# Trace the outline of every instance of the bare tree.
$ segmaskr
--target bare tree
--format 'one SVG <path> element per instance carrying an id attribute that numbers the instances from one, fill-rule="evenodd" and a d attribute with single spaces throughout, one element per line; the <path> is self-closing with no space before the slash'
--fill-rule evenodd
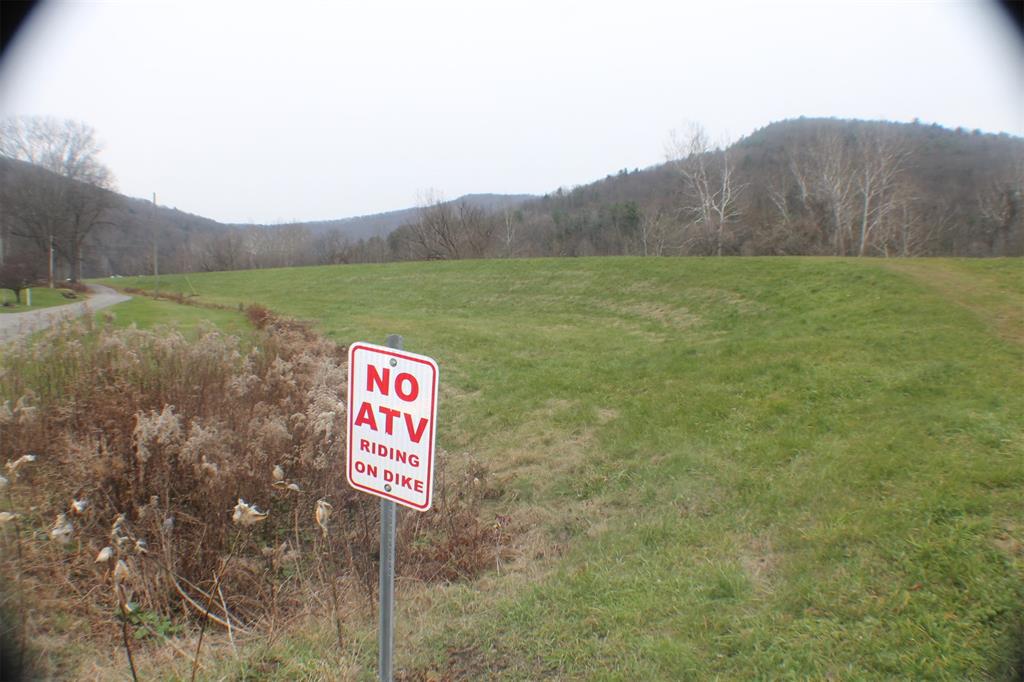
<path id="1" fill-rule="evenodd" d="M 866 255 L 871 251 L 884 254 L 894 252 L 893 220 L 902 223 L 904 245 L 909 249 L 916 238 L 907 232 L 916 221 L 909 213 L 914 204 L 905 194 L 905 188 L 900 181 L 910 157 L 910 149 L 891 132 L 875 128 L 865 128 L 846 135 L 831 127 L 819 130 L 810 143 L 803 148 L 788 153 L 791 184 L 769 187 L 769 196 L 788 228 L 793 226 L 793 208 L 802 213 L 816 210 L 823 238 L 833 255 Z"/>
<path id="2" fill-rule="evenodd" d="M 456 223 L 451 204 L 447 202 L 439 195 L 429 191 L 421 202 L 418 219 L 410 225 L 410 240 L 413 248 L 419 257 L 427 259 L 459 259 L 461 255 Z"/>
<path id="3" fill-rule="evenodd" d="M 112 203 L 113 175 L 98 159 L 101 148 L 91 127 L 81 122 L 33 117 L 8 118 L 0 122 L 0 155 L 35 166 L 32 172 L 17 174 L 18 181 L 3 183 L 3 202 L 5 217 L 11 234 L 33 240 L 44 250 L 54 250 L 69 264 L 73 282 L 81 278 L 82 250 L 91 231 L 101 223 L 104 214 Z"/>
<path id="4" fill-rule="evenodd" d="M 847 255 L 852 239 L 852 223 L 856 208 L 855 165 L 846 140 L 834 130 L 819 133 L 809 152 L 808 160 L 813 174 L 814 190 L 821 201 L 830 220 L 827 230 L 830 236 L 833 255 Z"/>
<path id="5" fill-rule="evenodd" d="M 495 240 L 496 220 L 480 207 L 471 205 L 463 201 L 456 204 L 444 201 L 439 195 L 430 193 L 421 204 L 418 219 L 408 226 L 407 238 L 416 256 L 428 259 L 480 258 L 487 254 Z"/>
<path id="6" fill-rule="evenodd" d="M 857 149 L 858 153 L 855 186 L 859 198 L 860 210 L 857 255 L 864 256 L 874 233 L 881 227 L 896 209 L 898 196 L 897 186 L 910 152 L 891 134 L 876 127 L 861 130 L 857 136 Z M 911 218 L 906 214 L 902 219 L 907 226 Z M 905 202 L 902 207 L 905 212 L 911 207 Z"/>
<path id="7" fill-rule="evenodd" d="M 800 204 L 800 209 L 813 211 L 823 249 L 834 255 L 846 255 L 853 240 L 852 227 L 856 210 L 856 173 L 853 154 L 847 139 L 833 128 L 819 128 L 809 143 L 797 149 L 787 151 L 789 169 L 803 200 Z"/>
<path id="8" fill-rule="evenodd" d="M 226 271 L 247 268 L 246 257 L 251 254 L 247 250 L 248 246 L 246 236 L 243 230 L 236 228 L 227 228 L 217 234 L 205 236 L 192 244 L 193 251 L 192 259 L 201 271 Z"/>
<path id="9" fill-rule="evenodd" d="M 248 259 L 246 268 L 289 267 L 315 262 L 314 244 L 313 235 L 306 226 L 299 224 L 285 224 L 285 225 L 249 227 L 245 231 L 245 245 L 244 250 Z"/>
<path id="10" fill-rule="evenodd" d="M 978 194 L 977 204 L 981 220 L 981 225 L 987 244 L 989 255 L 1020 256 L 1024 245 L 1024 158 L 1018 158 L 1010 169 Z"/>
<path id="11" fill-rule="evenodd" d="M 339 229 L 334 228 L 316 237 L 313 246 L 315 264 L 330 265 L 352 262 L 352 251 L 354 247 L 350 238 Z"/>
<path id="12" fill-rule="evenodd" d="M 520 213 L 506 208 L 503 212 L 503 220 L 504 232 L 502 236 L 502 244 L 505 257 L 510 259 L 514 254 L 517 228 L 517 224 L 522 221 L 522 217 Z"/>
<path id="13" fill-rule="evenodd" d="M 671 218 L 668 212 L 657 206 L 653 206 L 642 211 L 639 226 L 640 252 L 643 256 L 662 256 L 679 249 L 675 223 Z"/>
<path id="14" fill-rule="evenodd" d="M 712 144 L 704 128 L 699 124 L 691 124 L 682 136 L 673 131 L 669 145 L 670 160 L 684 178 L 684 199 L 683 210 L 692 225 L 698 229 L 698 239 L 711 243 L 714 254 L 721 257 L 729 235 L 729 226 L 740 217 L 739 198 L 745 186 L 736 182 L 733 166 L 727 149 Z"/>
<path id="15" fill-rule="evenodd" d="M 464 201 L 460 201 L 455 208 L 455 212 L 457 224 L 457 234 L 462 238 L 464 258 L 483 258 L 490 252 L 495 240 L 497 221 L 480 206 L 474 206 Z"/>

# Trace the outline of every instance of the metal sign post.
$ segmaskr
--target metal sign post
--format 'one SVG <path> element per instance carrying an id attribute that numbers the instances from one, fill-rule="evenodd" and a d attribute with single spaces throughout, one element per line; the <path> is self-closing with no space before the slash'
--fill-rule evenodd
<path id="1" fill-rule="evenodd" d="M 380 497 L 379 660 L 379 679 L 384 682 L 393 681 L 395 549 L 397 504 L 419 511 L 426 511 L 432 506 L 433 476 L 439 372 L 437 364 L 432 358 L 405 351 L 402 336 L 389 335 L 385 346 L 359 342 L 349 345 L 346 478 L 353 488 Z"/>
<path id="2" fill-rule="evenodd" d="M 380 561 L 379 584 L 380 601 L 379 612 L 379 679 L 383 682 L 392 682 L 393 678 L 392 664 L 393 660 L 394 630 L 393 616 L 394 610 L 395 540 L 396 506 L 394 501 L 382 497 L 380 503 Z M 386 342 L 387 347 L 403 351 L 403 338 L 399 335 L 389 335 Z"/>
<path id="3" fill-rule="evenodd" d="M 395 545 L 396 507 L 394 502 L 382 498 L 380 502 L 381 528 L 380 563 L 380 573 L 379 582 L 380 598 L 379 665 L 379 679 L 383 682 L 393 682 L 392 657 L 394 641 L 394 625 L 393 621 L 394 601 Z"/>

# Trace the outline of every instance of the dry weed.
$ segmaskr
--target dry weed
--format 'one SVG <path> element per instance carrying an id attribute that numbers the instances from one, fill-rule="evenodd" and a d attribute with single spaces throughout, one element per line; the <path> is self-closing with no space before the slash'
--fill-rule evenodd
<path id="1" fill-rule="evenodd" d="M 371 599 L 376 584 L 378 501 L 347 487 L 343 471 L 345 350 L 325 341 L 303 324 L 278 318 L 263 308 L 251 308 L 248 315 L 260 332 L 248 352 L 238 340 L 209 327 L 191 340 L 172 330 L 120 330 L 86 319 L 48 330 L 38 340 L 9 348 L 0 365 L 0 464 L 8 463 L 0 506 L 18 522 L 0 528 L 1 574 L 9 586 L 0 609 L 18 613 L 22 598 L 32 605 L 31 635 L 54 627 L 53 622 L 69 616 L 88 623 L 111 623 L 114 618 L 127 619 L 144 635 L 209 620 L 238 638 L 267 630 L 331 594 L 342 642 L 337 583 L 359 584 Z M 426 581 L 467 579 L 499 561 L 505 528 L 481 522 L 480 502 L 488 493 L 487 472 L 477 465 L 446 469 L 443 455 L 438 463 L 435 507 L 426 514 L 403 513 L 399 527 L 400 575 Z M 112 639 L 119 629 L 91 628 L 91 636 Z M 233 523 L 258 516 L 259 523 Z"/>

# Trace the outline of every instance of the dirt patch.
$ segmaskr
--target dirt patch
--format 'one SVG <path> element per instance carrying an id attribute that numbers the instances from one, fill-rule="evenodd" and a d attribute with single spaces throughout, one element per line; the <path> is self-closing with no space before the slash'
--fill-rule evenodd
<path id="1" fill-rule="evenodd" d="M 394 678 L 399 682 L 454 682 L 464 680 L 488 679 L 500 674 L 510 668 L 510 661 L 509 657 L 496 651 L 484 652 L 474 645 L 462 647 L 449 647 L 447 651 L 447 670 L 440 671 L 435 669 L 403 671 L 399 671 Z"/>
<path id="2" fill-rule="evenodd" d="M 577 466 L 586 458 L 594 439 L 594 428 L 586 427 L 569 431 L 556 424 L 557 416 L 580 408 L 578 402 L 562 399 L 551 399 L 536 409 L 529 412 L 520 421 L 520 426 L 508 434 L 494 463 L 494 473 L 500 476 L 512 476 L 538 482 L 539 486 L 546 485 L 563 473 Z"/>
<path id="3" fill-rule="evenodd" d="M 665 294 L 671 292 L 671 288 L 658 284 L 653 283 L 649 280 L 638 280 L 625 287 L 624 291 L 628 293 L 641 294 L 649 295 L 650 294 Z"/>
<path id="4" fill-rule="evenodd" d="M 683 290 L 683 295 L 685 299 L 720 307 L 730 307 L 742 314 L 753 314 L 765 311 L 766 307 L 762 304 L 747 298 L 736 292 L 724 289 L 707 287 L 690 287 Z"/>
<path id="5" fill-rule="evenodd" d="M 740 559 L 742 567 L 753 585 L 763 591 L 770 589 L 771 580 L 779 562 L 779 556 L 774 550 L 770 538 L 759 536 L 751 539 Z"/>
<path id="6" fill-rule="evenodd" d="M 637 320 L 656 323 L 674 330 L 685 330 L 693 328 L 702 322 L 701 318 L 684 307 L 667 304 L 641 301 L 615 304 L 610 303 L 598 304 L 601 308 L 629 320 Z"/>
<path id="7" fill-rule="evenodd" d="M 996 547 L 1014 560 L 1020 561 L 1024 560 L 1024 529 L 1018 524 L 1007 522 L 996 536 L 993 541 Z"/>

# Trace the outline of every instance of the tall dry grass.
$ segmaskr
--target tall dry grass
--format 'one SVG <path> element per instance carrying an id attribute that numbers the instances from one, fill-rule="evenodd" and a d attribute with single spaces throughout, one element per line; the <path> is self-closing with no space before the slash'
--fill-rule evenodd
<path id="1" fill-rule="evenodd" d="M 323 340 L 302 324 L 278 318 L 262 307 L 248 311 L 257 331 L 251 345 L 207 327 L 192 339 L 171 330 L 121 330 L 87 319 L 59 326 L 34 340 L 5 350 L 0 366 L 0 463 L 9 463 L 0 508 L 12 516 L 2 529 L 5 629 L 18 645 L 67 622 L 100 624 L 127 617 L 142 635 L 193 627 L 208 617 L 211 627 L 230 628 L 232 636 L 266 631 L 313 604 L 331 604 L 337 612 L 339 580 L 372 598 L 377 572 L 378 500 L 347 487 L 343 471 L 345 349 Z M 439 460 L 436 509 L 424 514 L 403 514 L 399 532 L 399 574 L 429 581 L 467 579 L 494 563 L 499 529 L 481 519 L 481 500 L 488 492 L 485 470 L 469 462 L 447 467 L 443 455 Z M 235 512 L 240 497 L 267 516 L 246 526 Z M 314 512 L 320 499 L 328 503 L 329 517 L 318 524 Z M 117 630 L 102 627 L 90 629 L 90 636 L 110 639 Z M 13 464 L 30 452 L 36 459 Z"/>

